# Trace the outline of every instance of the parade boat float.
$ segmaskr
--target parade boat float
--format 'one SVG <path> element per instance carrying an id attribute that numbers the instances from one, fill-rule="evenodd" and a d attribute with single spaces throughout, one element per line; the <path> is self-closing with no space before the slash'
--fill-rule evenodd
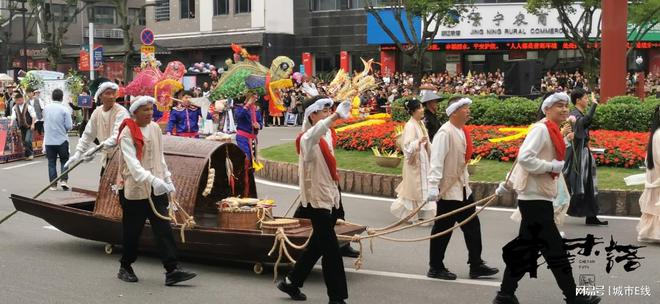
<path id="1" fill-rule="evenodd" d="M 286 230 L 287 238 L 297 244 L 303 244 L 311 233 L 311 221 L 304 219 L 276 219 L 272 221 L 262 221 L 270 212 L 271 208 L 262 208 L 261 212 L 250 208 L 262 204 L 262 200 L 248 198 L 255 196 L 255 189 L 250 189 L 246 167 L 245 154 L 234 144 L 214 141 L 165 136 L 164 143 L 165 158 L 177 189 L 175 197 L 180 207 L 188 214 L 194 217 L 195 225 L 182 231 L 182 225 L 172 225 L 179 254 L 187 257 L 245 262 L 254 263 L 254 272 L 262 273 L 264 263 L 274 263 L 278 255 L 269 256 L 268 253 L 275 242 L 278 225 Z M 14 194 L 10 195 L 16 210 L 41 218 L 63 232 L 81 238 L 106 243 L 106 253 L 112 253 L 113 247 L 122 243 L 122 212 L 117 195 L 113 190 L 119 162 L 119 151 L 110 152 L 110 161 L 101 179 L 98 191 L 93 191 L 74 188 L 66 198 L 49 199 L 45 198 L 36 199 Z M 154 252 L 156 247 L 150 227 L 145 227 L 140 240 L 140 250 Z M 347 223 L 335 227 L 336 234 L 351 236 L 365 231 L 366 227 Z M 295 260 L 302 252 L 294 249 L 289 252 Z M 273 202 L 265 201 L 265 206 Z M 179 218 L 179 224 L 184 220 Z M 180 211 L 176 216 L 181 217 Z"/>

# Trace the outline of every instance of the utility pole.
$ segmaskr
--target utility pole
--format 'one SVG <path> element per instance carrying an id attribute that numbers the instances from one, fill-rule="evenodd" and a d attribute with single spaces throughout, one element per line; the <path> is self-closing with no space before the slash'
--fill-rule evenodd
<path id="1" fill-rule="evenodd" d="M 26 11 L 25 4 L 27 0 L 21 0 L 21 5 L 22 5 L 21 9 L 22 13 L 22 30 L 23 38 L 22 36 L 23 60 L 23 69 L 26 73 L 28 70 L 27 47 L 26 39 L 27 35 L 26 30 Z"/>

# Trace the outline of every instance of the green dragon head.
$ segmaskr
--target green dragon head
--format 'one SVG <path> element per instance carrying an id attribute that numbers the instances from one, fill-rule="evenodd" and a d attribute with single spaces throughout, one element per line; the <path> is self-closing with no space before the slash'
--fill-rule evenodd
<path id="1" fill-rule="evenodd" d="M 285 56 L 277 56 L 273 61 L 270 68 L 271 81 L 275 81 L 288 78 L 293 74 L 294 68 L 294 64 L 293 60 Z"/>

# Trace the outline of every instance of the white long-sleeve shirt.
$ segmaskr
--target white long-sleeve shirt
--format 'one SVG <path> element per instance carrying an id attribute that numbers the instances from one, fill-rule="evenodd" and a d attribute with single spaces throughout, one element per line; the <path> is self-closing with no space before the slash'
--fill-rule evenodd
<path id="1" fill-rule="evenodd" d="M 321 138 L 324 138 L 328 145 L 333 155 L 334 155 L 334 148 L 332 144 L 332 133 L 330 132 L 330 128 L 333 122 L 332 117 L 329 117 L 317 122 L 314 126 L 309 129 L 302 135 L 300 143 L 304 161 L 309 161 L 313 160 L 314 153 L 310 153 L 312 148 L 319 144 Z"/>
<path id="2" fill-rule="evenodd" d="M 518 193 L 518 200 L 541 200 L 552 201 L 555 197 L 549 197 L 541 193 L 538 189 L 538 182 L 539 177 L 547 175 L 552 169 L 552 165 L 551 161 L 554 156 L 554 147 L 549 134 L 547 127 L 544 123 L 538 123 L 533 126 L 520 147 L 518 155 L 518 163 L 529 175 L 525 189 Z M 553 155 L 545 158 L 550 158 L 550 160 L 546 160 L 540 157 L 541 151 L 545 154 Z"/>
<path id="3" fill-rule="evenodd" d="M 20 105 L 15 105 L 18 107 L 18 111 L 22 112 L 25 106 L 28 106 L 28 113 L 32 118 L 32 122 L 33 124 L 37 121 L 35 109 L 30 105 L 26 103 L 24 103 Z M 15 123 L 17 123 L 17 117 L 20 113 L 15 113 L 14 109 L 16 108 L 12 107 L 11 110 L 11 114 L 10 119 Z"/>
<path id="4" fill-rule="evenodd" d="M 145 169 L 137 158 L 137 150 L 131 136 L 123 136 L 119 144 L 122 152 L 122 155 L 129 171 L 133 177 L 138 182 L 142 182 L 146 181 L 150 183 L 154 180 L 155 176 L 149 171 Z M 149 132 L 149 126 L 141 127 L 140 128 L 144 138 L 145 142 L 149 139 L 151 132 Z M 165 177 L 170 176 L 170 174 L 165 161 L 164 154 L 161 154 L 161 163 L 165 171 Z M 161 151 L 163 150 L 162 141 L 161 143 Z"/>
<path id="5" fill-rule="evenodd" d="M 430 168 L 428 176 L 428 186 L 430 190 L 433 187 L 437 188 L 443 177 L 444 166 L 445 160 L 449 152 L 450 144 L 450 135 L 445 132 L 437 132 L 433 139 L 431 147 Z M 453 183 L 449 189 L 439 189 L 442 194 L 444 190 L 444 193 L 440 199 L 446 200 L 463 201 L 463 188 L 465 188 L 466 193 L 465 198 L 467 198 L 471 195 L 472 191 L 469 185 L 469 175 L 466 168 L 463 174 L 463 179 L 464 183 L 459 182 Z M 463 130 L 458 128 L 451 123 L 447 122 L 449 128 L 452 133 L 456 133 L 465 144 L 466 139 Z"/>

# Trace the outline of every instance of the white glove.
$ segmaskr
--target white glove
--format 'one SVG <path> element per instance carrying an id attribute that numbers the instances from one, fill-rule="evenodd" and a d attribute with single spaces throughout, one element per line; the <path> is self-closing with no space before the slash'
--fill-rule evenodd
<path id="1" fill-rule="evenodd" d="M 165 179 L 164 177 L 164 181 L 168 186 L 168 193 L 172 193 L 176 192 L 176 189 L 171 178 L 171 173 L 170 175 L 169 172 L 166 175 Z"/>
<path id="2" fill-rule="evenodd" d="M 439 193 L 439 189 L 436 187 L 430 187 L 428 191 L 428 194 L 427 201 L 432 202 L 434 202 L 438 200 Z"/>
<path id="3" fill-rule="evenodd" d="M 551 171 L 552 173 L 556 173 L 558 174 L 562 172 L 564 165 L 565 162 L 554 159 L 551 162 L 551 167 L 552 165 Z"/>
<path id="4" fill-rule="evenodd" d="M 342 102 L 337 106 L 336 113 L 341 117 L 339 118 L 345 119 L 350 117 L 351 112 L 351 108 L 352 106 L 350 101 L 347 100 Z"/>
<path id="5" fill-rule="evenodd" d="M 113 137 L 107 139 L 101 143 L 103 146 L 103 150 L 112 148 L 116 146 L 116 141 Z"/>
<path id="6" fill-rule="evenodd" d="M 69 168 L 69 166 L 77 162 L 81 159 L 81 153 L 78 151 L 76 151 L 73 155 L 69 157 L 68 161 L 66 162 L 64 166 L 65 168 Z"/>
<path id="7" fill-rule="evenodd" d="M 506 187 L 504 182 L 501 182 L 498 186 L 498 187 L 495 192 L 497 196 L 502 196 L 508 193 L 509 193 L 509 191 Z"/>
<path id="8" fill-rule="evenodd" d="M 161 179 L 157 177 L 156 177 L 152 180 L 152 184 L 153 190 L 154 195 L 159 196 L 164 194 L 170 192 L 170 188 L 174 186 L 169 186 L 166 182 Z"/>
<path id="9" fill-rule="evenodd" d="M 82 157 L 85 162 L 89 162 L 93 160 L 96 154 L 96 150 L 95 152 L 93 147 L 92 149 L 91 149 L 84 153 Z"/>

